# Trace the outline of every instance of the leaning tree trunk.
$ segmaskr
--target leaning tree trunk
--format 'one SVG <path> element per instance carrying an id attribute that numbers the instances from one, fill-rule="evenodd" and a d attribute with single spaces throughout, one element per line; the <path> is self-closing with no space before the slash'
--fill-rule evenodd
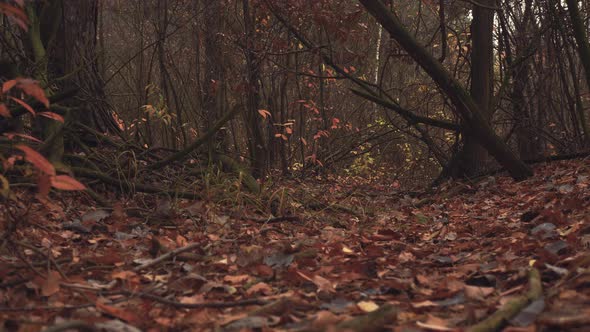
<path id="1" fill-rule="evenodd" d="M 464 132 L 478 141 L 510 174 L 514 179 L 521 180 L 533 175 L 532 170 L 513 153 L 509 148 L 495 133 L 485 118 L 477 104 L 469 94 L 458 81 L 451 77 L 447 70 L 421 46 L 416 41 L 403 26 L 399 20 L 378 0 L 358 0 L 408 53 L 431 77 L 449 98 L 453 104 L 456 112 L 464 123 Z"/>

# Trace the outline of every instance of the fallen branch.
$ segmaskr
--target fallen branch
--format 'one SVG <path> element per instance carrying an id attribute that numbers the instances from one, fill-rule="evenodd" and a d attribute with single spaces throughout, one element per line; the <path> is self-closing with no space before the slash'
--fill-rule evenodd
<path id="1" fill-rule="evenodd" d="M 188 245 L 168 252 L 150 261 L 136 267 L 135 267 L 133 271 L 138 272 L 158 264 L 166 260 L 171 259 L 180 254 L 184 252 L 189 251 L 195 248 L 202 246 L 202 243 L 193 243 Z"/>
<path id="2" fill-rule="evenodd" d="M 180 161 L 194 151 L 203 144 L 213 137 L 213 135 L 225 125 L 225 123 L 232 119 L 235 114 L 240 110 L 240 107 L 235 107 L 234 109 L 228 112 L 212 127 L 203 135 L 197 139 L 183 150 L 179 151 L 160 161 L 153 163 L 147 168 L 151 170 L 156 170 L 166 166 L 176 161 Z"/>
<path id="3" fill-rule="evenodd" d="M 196 193 L 168 190 L 166 190 L 161 188 L 138 183 L 132 184 L 128 182 L 119 180 L 99 171 L 91 170 L 86 168 L 76 167 L 70 167 L 75 174 L 85 177 L 96 179 L 108 184 L 121 187 L 127 190 L 133 190 L 145 193 L 153 193 L 168 197 L 175 197 L 189 199 L 198 199 L 202 196 Z"/>
<path id="4" fill-rule="evenodd" d="M 465 331 L 469 332 L 478 332 L 497 331 L 510 319 L 521 311 L 532 301 L 542 296 L 542 284 L 540 274 L 538 270 L 534 268 L 532 268 L 529 273 L 529 290 L 526 294 L 512 300 L 507 303 L 500 309 L 484 320 L 470 327 Z"/>

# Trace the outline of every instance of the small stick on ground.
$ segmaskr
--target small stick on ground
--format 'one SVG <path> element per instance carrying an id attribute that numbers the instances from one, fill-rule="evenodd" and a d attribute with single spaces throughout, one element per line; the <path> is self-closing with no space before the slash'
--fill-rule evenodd
<path id="1" fill-rule="evenodd" d="M 254 221 L 254 222 L 266 224 L 284 222 L 282 221 L 293 222 L 298 222 L 302 219 L 297 216 L 277 216 L 279 217 L 263 218 L 256 218 L 250 217 L 246 218 L 246 219 Z"/>
<path id="2" fill-rule="evenodd" d="M 184 252 L 188 251 L 203 245 L 199 243 L 193 243 L 188 245 L 168 252 L 150 261 L 138 266 L 132 270 L 135 272 L 138 272 L 158 264 L 166 260 L 173 258 L 178 255 Z"/>
<path id="3" fill-rule="evenodd" d="M 129 296 L 135 296 L 151 300 L 178 308 L 192 309 L 197 308 L 226 308 L 242 306 L 253 305 L 264 305 L 268 303 L 268 301 L 261 299 L 253 298 L 255 299 L 247 299 L 235 301 L 220 301 L 214 302 L 192 303 L 184 303 L 172 300 L 156 295 L 148 293 L 142 292 L 136 292 L 124 291 L 120 293 Z"/>

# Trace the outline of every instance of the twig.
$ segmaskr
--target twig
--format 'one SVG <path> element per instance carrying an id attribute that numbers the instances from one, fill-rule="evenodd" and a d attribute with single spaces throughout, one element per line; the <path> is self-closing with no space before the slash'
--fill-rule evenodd
<path id="1" fill-rule="evenodd" d="M 226 308 L 242 306 L 253 305 L 264 305 L 269 302 L 266 300 L 254 298 L 255 299 L 249 299 L 234 301 L 218 301 L 214 302 L 192 303 L 183 303 L 165 298 L 160 296 L 148 293 L 140 292 L 135 292 L 125 291 L 121 293 L 130 296 L 135 296 L 156 301 L 157 302 L 175 307 L 176 308 L 184 308 L 188 309 L 197 308 Z"/>
<path id="2" fill-rule="evenodd" d="M 76 305 L 49 306 L 44 306 L 22 307 L 13 307 L 15 308 L 7 307 L 0 307 L 0 312 L 21 312 L 44 311 L 53 311 L 70 310 L 74 310 L 88 308 L 96 306 L 94 302 L 87 303 Z M 123 302 L 128 301 L 128 298 L 122 298 L 114 300 L 104 304 L 112 305 Z"/>
<path id="3" fill-rule="evenodd" d="M 51 254 L 47 253 L 45 253 L 40 249 L 36 247 L 23 242 L 17 241 L 12 241 L 16 244 L 34 251 L 40 255 L 45 256 L 48 260 L 56 269 L 60 275 L 63 279 L 68 280 L 67 276 L 63 271 L 60 266 L 57 262 L 52 256 Z"/>
<path id="4" fill-rule="evenodd" d="M 112 185 L 121 187 L 127 190 L 134 190 L 146 193 L 152 193 L 160 195 L 190 199 L 198 199 L 202 197 L 197 193 L 167 190 L 157 187 L 138 183 L 132 184 L 126 181 L 122 181 L 112 177 L 102 172 L 85 168 L 77 167 L 71 167 L 72 171 L 77 175 L 97 179 L 105 183 Z"/>
<path id="5" fill-rule="evenodd" d="M 151 267 L 160 263 L 164 261 L 172 258 L 184 252 L 188 251 L 203 245 L 200 243 L 193 243 L 186 246 L 173 250 L 154 259 L 141 265 L 140 265 L 133 269 L 134 272 L 138 272 L 144 269 Z"/>
<path id="6" fill-rule="evenodd" d="M 184 149 L 173 154 L 160 161 L 154 163 L 149 166 L 148 169 L 154 171 L 166 166 L 173 162 L 182 160 L 199 147 L 210 139 L 214 135 L 229 121 L 240 111 L 240 107 L 235 107 L 234 109 L 228 112 L 219 119 L 208 131 L 198 138 Z"/>
<path id="7" fill-rule="evenodd" d="M 538 322 L 545 325 L 549 325 L 553 327 L 557 327 L 561 329 L 566 329 L 578 327 L 583 326 L 590 326 L 590 316 L 586 313 L 579 313 L 567 314 L 559 313 L 559 315 L 552 315 L 551 313 L 547 313 L 539 316 Z"/>
<path id="8" fill-rule="evenodd" d="M 289 221 L 298 222 L 302 219 L 297 216 L 279 216 L 277 217 L 265 218 L 261 218 L 247 217 L 244 219 L 255 221 L 253 222 L 268 224 L 272 223 L 276 223 L 285 221 Z"/>

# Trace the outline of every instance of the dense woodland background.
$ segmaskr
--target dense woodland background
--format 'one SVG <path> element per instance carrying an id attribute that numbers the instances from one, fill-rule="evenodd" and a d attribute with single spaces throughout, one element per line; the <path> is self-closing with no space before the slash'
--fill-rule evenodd
<path id="1" fill-rule="evenodd" d="M 91 159 L 101 166 L 93 170 L 111 174 L 129 172 L 135 158 L 160 156 L 183 150 L 210 131 L 220 128 L 191 152 L 191 162 L 184 163 L 188 173 L 222 162 L 226 169 L 247 169 L 257 179 L 270 174 L 299 175 L 333 171 L 365 176 L 385 175 L 410 187 L 427 185 L 439 176 L 475 176 L 497 168 L 486 149 L 518 178 L 530 174 L 519 161 L 586 151 L 589 140 L 588 112 L 588 60 L 588 2 L 537 0 L 517 1 L 369 1 L 174 1 L 39 1 L 25 5 L 30 26 L 25 32 L 10 14 L 2 16 L 0 59 L 9 72 L 2 75 L 37 78 L 47 95 L 65 99 L 50 108 L 66 118 L 65 126 L 50 120 L 2 120 L 2 132 L 38 131 L 43 138 L 53 137 L 41 147 L 50 161 L 62 160 L 92 170 Z M 126 151 L 116 160 L 100 157 L 101 151 L 92 148 L 104 133 L 120 137 L 116 147 Z M 392 11 L 388 18 L 375 20 L 375 11 Z M 405 31 L 393 31 L 389 19 L 396 20 Z M 468 106 L 458 97 L 462 92 L 477 107 Z M 62 154 L 82 149 L 86 156 Z M 436 78 L 435 64 L 446 76 Z M 483 123 L 496 133 L 478 127 Z"/>
<path id="2" fill-rule="evenodd" d="M 590 162 L 590 1 L 555 0 L 0 0 L 0 331 L 145 331 L 273 331 L 498 331 L 509 324 L 519 331 L 586 331 L 590 323 Z"/>

